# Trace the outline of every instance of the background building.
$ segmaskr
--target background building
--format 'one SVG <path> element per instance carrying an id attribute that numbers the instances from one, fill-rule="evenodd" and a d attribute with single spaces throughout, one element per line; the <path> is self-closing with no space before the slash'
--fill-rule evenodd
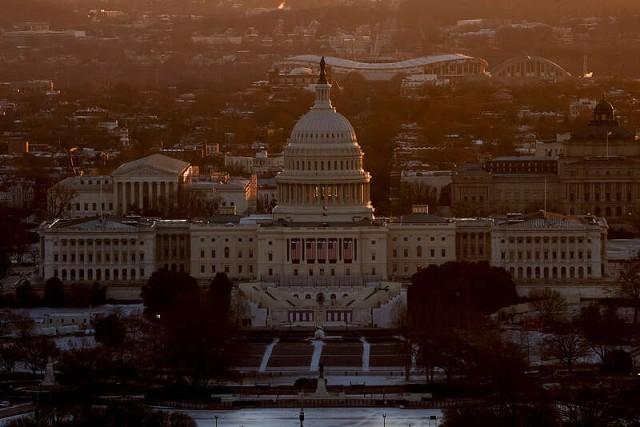
<path id="1" fill-rule="evenodd" d="M 614 107 L 604 99 L 598 103 L 593 112 L 593 118 L 587 126 L 574 133 L 566 140 L 555 143 L 533 156 L 499 157 L 481 163 L 461 165 L 454 173 L 452 184 L 452 205 L 454 213 L 484 215 L 512 212 L 530 212 L 545 208 L 568 215 L 593 215 L 606 217 L 610 224 L 622 223 L 638 214 L 640 197 L 640 143 L 635 134 L 621 127 L 616 119 Z"/>
<path id="2" fill-rule="evenodd" d="M 421 75 L 428 74 L 435 75 L 439 79 L 457 80 L 463 78 L 475 78 L 488 76 L 488 64 L 484 59 L 476 58 L 460 54 L 447 54 L 422 57 L 394 62 L 361 62 L 329 56 L 324 58 L 334 78 L 341 78 L 353 72 L 358 73 L 367 80 L 374 81 L 390 80 L 399 75 Z M 287 58 L 275 64 L 274 68 L 282 72 L 286 70 L 294 70 L 301 67 L 316 70 L 321 57 L 317 55 L 300 55 Z"/>

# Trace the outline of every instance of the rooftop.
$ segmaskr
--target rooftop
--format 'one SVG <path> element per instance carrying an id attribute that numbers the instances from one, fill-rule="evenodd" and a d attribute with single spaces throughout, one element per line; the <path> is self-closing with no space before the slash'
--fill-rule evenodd
<path id="1" fill-rule="evenodd" d="M 426 213 L 415 213 L 407 215 L 401 216 L 394 223 L 409 224 L 442 224 L 451 222 L 449 219 L 435 215 Z"/>
<path id="2" fill-rule="evenodd" d="M 42 225 L 46 229 L 60 229 L 82 231 L 128 231 L 133 229 L 142 227 L 147 228 L 152 228 L 156 222 L 153 218 L 133 217 L 89 217 L 87 218 L 65 219 L 57 219 L 52 222 Z"/>
<path id="3" fill-rule="evenodd" d="M 443 55 L 437 55 L 425 56 L 417 58 L 395 62 L 375 63 L 368 63 L 328 56 L 324 57 L 327 65 L 334 67 L 362 70 L 394 70 L 421 67 L 438 63 L 465 60 L 481 60 L 476 58 L 461 54 L 445 54 Z M 309 63 L 318 64 L 322 57 L 318 55 L 298 55 L 286 59 L 286 61 L 292 62 Z"/>
<path id="4" fill-rule="evenodd" d="M 512 215 L 496 218 L 498 226 L 505 226 L 514 229 L 552 229 L 575 230 L 583 230 L 594 227 L 607 226 L 603 219 L 592 216 L 573 216 L 541 211 L 533 214 Z"/>
<path id="5" fill-rule="evenodd" d="M 160 154 L 151 154 L 151 155 L 123 164 L 113 171 L 112 176 L 123 175 L 143 167 L 149 167 L 171 173 L 180 174 L 189 167 L 189 163 Z"/>

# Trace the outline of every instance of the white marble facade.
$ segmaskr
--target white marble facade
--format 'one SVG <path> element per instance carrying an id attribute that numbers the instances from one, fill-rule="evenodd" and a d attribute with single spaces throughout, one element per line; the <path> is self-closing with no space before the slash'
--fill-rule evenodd
<path id="1" fill-rule="evenodd" d="M 187 272 L 205 285 L 219 273 L 225 273 L 236 283 L 251 311 L 251 324 L 262 327 L 301 326 L 392 326 L 395 314 L 406 299 L 403 284 L 419 269 L 456 260 L 483 261 L 505 268 L 519 281 L 550 283 L 556 280 L 566 283 L 603 279 L 606 275 L 606 222 L 594 217 L 574 217 L 540 214 L 516 218 L 488 218 L 471 222 L 418 213 L 396 218 L 375 219 L 370 199 L 370 174 L 364 170 L 363 154 L 351 124 L 331 106 L 329 85 L 321 72 L 314 107 L 295 125 L 284 153 L 284 171 L 277 177 L 278 203 L 272 215 L 248 216 L 217 215 L 203 220 L 167 220 L 120 216 L 126 212 L 151 210 L 177 202 L 183 184 L 189 182 L 192 173 L 189 164 L 157 154 L 119 167 L 111 176 L 113 212 L 120 217 L 54 220 L 41 226 L 41 279 L 57 276 L 68 282 L 97 281 L 104 284 L 142 284 L 156 269 L 169 268 Z"/>

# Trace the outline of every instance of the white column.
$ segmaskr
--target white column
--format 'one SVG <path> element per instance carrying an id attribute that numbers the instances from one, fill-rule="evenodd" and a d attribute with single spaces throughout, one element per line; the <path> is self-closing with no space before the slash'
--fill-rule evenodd
<path id="1" fill-rule="evenodd" d="M 137 183 L 138 191 L 137 190 L 138 198 L 138 207 L 141 211 L 144 209 L 143 200 L 143 182 L 139 182 Z"/>

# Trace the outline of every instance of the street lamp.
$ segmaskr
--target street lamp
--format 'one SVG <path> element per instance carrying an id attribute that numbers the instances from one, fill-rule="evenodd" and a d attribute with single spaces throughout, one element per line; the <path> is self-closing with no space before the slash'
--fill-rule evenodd
<path id="1" fill-rule="evenodd" d="M 386 427 L 386 415 L 387 417 L 386 413 L 384 413 L 382 414 L 383 420 L 383 427 Z"/>
<path id="2" fill-rule="evenodd" d="M 304 412 L 303 408 L 302 407 L 299 415 L 300 427 L 303 427 L 304 417 L 305 419 Z"/>
<path id="3" fill-rule="evenodd" d="M 214 416 L 215 422 L 215 427 L 218 427 L 218 416 L 216 415 Z"/>

